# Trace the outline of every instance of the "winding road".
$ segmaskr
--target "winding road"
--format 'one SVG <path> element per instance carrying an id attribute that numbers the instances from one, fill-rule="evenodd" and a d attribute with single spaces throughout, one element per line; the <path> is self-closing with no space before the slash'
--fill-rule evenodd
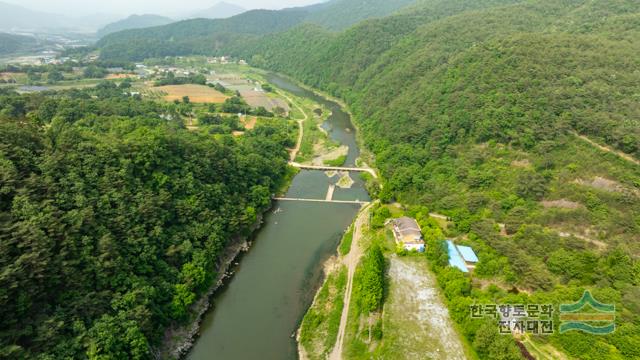
<path id="1" fill-rule="evenodd" d="M 293 101 L 290 97 L 282 92 L 277 92 L 299 110 L 304 117 L 300 119 L 294 119 L 297 121 L 299 128 L 299 132 L 296 144 L 294 148 L 290 150 L 290 161 L 293 162 L 297 156 L 300 149 L 303 137 L 304 131 L 304 126 L 303 128 L 304 123 L 308 118 L 307 114 L 304 110 L 298 103 Z"/>

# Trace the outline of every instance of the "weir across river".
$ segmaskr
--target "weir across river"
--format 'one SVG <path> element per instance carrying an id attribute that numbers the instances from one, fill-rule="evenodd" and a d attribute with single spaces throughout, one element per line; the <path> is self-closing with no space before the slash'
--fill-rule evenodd
<path id="1" fill-rule="evenodd" d="M 375 178 L 377 178 L 377 175 L 374 170 L 370 168 L 348 167 L 321 166 L 300 164 L 295 162 L 289 162 L 290 165 L 300 169 L 314 170 L 333 171 L 347 171 L 362 172 L 366 172 L 370 174 Z"/>

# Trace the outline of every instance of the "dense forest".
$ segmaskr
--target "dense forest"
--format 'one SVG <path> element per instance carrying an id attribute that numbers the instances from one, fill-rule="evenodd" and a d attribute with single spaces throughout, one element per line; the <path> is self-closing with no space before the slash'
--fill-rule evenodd
<path id="1" fill-rule="evenodd" d="M 247 235 L 270 203 L 271 194 L 280 186 L 287 167 L 287 147 L 291 143 L 284 126 L 262 124 L 238 139 L 225 134 L 189 131 L 184 128 L 177 104 L 156 103 L 127 95 L 126 90 L 106 81 L 92 89 L 22 95 L 4 89 L 0 94 L 0 358 L 73 358 L 128 359 L 152 358 L 152 349 L 161 341 L 166 326 L 187 321 L 189 307 L 211 283 L 222 252 L 233 240 Z"/>
<path id="2" fill-rule="evenodd" d="M 441 236 L 461 237 L 478 251 L 481 264 L 471 278 L 441 265 L 439 253 L 429 253 L 454 318 L 480 357 L 509 359 L 521 356 L 514 343 L 500 338 L 490 326 L 468 322 L 468 305 L 478 301 L 574 302 L 588 288 L 602 301 L 616 303 L 618 332 L 607 336 L 580 336 L 571 333 L 536 339 L 541 343 L 550 343 L 572 357 L 584 359 L 623 359 L 640 357 L 640 303 L 640 170 L 633 159 L 640 159 L 640 72 L 640 2 L 629 0 L 602 1 L 580 0 L 422 0 L 387 17 L 365 21 L 341 32 L 333 32 L 319 24 L 300 24 L 287 30 L 204 48 L 206 54 L 230 55 L 249 60 L 255 66 L 281 72 L 345 100 L 353 112 L 363 141 L 385 182 L 380 199 L 424 206 L 453 218 L 454 225 Z M 123 53 L 131 59 L 145 56 L 146 52 L 122 45 Z M 119 34 L 103 44 L 106 58 L 115 57 L 111 50 Z M 430 249 L 439 249 L 440 238 L 433 238 Z M 626 154 L 630 161 L 614 154 L 615 150 Z M 607 153 L 593 143 L 611 148 Z"/>

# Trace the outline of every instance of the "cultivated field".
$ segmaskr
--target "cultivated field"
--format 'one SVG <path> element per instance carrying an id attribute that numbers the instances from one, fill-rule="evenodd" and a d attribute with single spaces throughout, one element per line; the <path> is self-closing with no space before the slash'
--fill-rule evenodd
<path id="1" fill-rule="evenodd" d="M 266 93 L 258 91 L 250 90 L 240 90 L 241 95 L 250 106 L 256 108 L 261 106 L 270 111 L 277 107 L 281 107 L 287 112 L 289 111 L 289 107 L 286 101 L 282 99 L 269 97 Z"/>
<path id="2" fill-rule="evenodd" d="M 131 78 L 137 78 L 138 76 L 134 74 L 127 74 L 120 73 L 116 74 L 109 74 L 104 78 L 107 80 L 113 80 Z"/>
<path id="3" fill-rule="evenodd" d="M 187 84 L 189 85 L 171 85 L 158 87 L 151 89 L 165 94 L 162 99 L 169 101 L 182 100 L 184 96 L 188 96 L 191 102 L 196 103 L 222 103 L 229 97 L 214 89 L 203 85 Z"/>

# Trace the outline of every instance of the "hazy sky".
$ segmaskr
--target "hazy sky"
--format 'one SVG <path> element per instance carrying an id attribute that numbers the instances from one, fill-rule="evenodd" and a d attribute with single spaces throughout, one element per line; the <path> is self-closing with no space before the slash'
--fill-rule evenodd
<path id="1" fill-rule="evenodd" d="M 123 15 L 148 13 L 166 15 L 172 15 L 210 7 L 222 0 L 104 0 L 0 0 L 4 2 L 23 6 L 35 10 L 76 15 L 83 15 L 99 13 L 107 13 Z M 260 8 L 275 9 L 296 6 L 302 6 L 322 2 L 322 0 L 225 0 L 225 2 L 236 4 L 248 9 Z"/>

